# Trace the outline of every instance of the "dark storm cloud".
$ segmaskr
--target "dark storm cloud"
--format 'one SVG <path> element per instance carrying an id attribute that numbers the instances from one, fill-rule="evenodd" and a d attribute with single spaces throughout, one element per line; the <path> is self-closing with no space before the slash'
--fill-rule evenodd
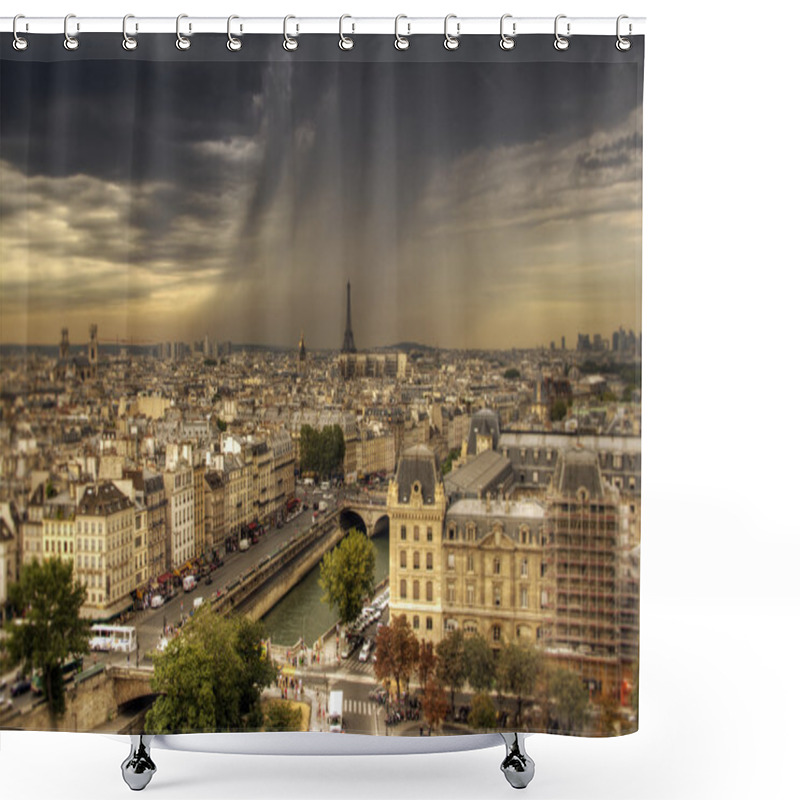
<path id="1" fill-rule="evenodd" d="M 4 297 L 24 298 L 30 313 L 80 298 L 67 290 L 68 275 L 94 276 L 94 287 L 83 302 L 87 309 L 123 291 L 146 314 L 148 297 L 163 308 L 186 292 L 170 320 L 172 335 L 198 326 L 238 340 L 292 342 L 301 326 L 319 347 L 340 339 L 343 285 L 348 277 L 373 315 L 362 317 L 361 342 L 440 335 L 426 323 L 446 293 L 454 307 L 479 308 L 483 297 L 520 294 L 533 264 L 549 282 L 538 295 L 558 294 L 564 257 L 556 226 L 569 223 L 609 246 L 604 230 L 638 230 L 641 165 L 638 70 L 625 64 L 313 62 L 163 63 L 81 60 L 55 63 L 4 62 L 1 75 L 0 162 L 5 189 L 0 206 L 0 235 L 10 259 L 29 266 L 3 274 Z M 586 275 L 572 289 L 575 298 L 604 280 Z M 59 286 L 55 301 L 43 297 L 50 286 Z M 614 224 L 594 222 L 615 214 Z"/>

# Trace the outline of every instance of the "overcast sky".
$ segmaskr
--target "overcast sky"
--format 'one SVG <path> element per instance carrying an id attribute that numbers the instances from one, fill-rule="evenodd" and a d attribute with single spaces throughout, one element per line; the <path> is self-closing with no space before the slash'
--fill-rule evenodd
<path id="1" fill-rule="evenodd" d="M 73 343 L 86 342 L 90 321 L 99 324 L 101 340 L 133 338 L 145 342 L 210 338 L 281 345 L 295 345 L 302 329 L 310 349 L 342 346 L 347 279 L 352 282 L 353 330 L 359 350 L 409 339 L 443 347 L 532 347 L 565 337 L 573 347 L 578 332 L 610 334 L 620 325 L 640 331 L 641 250 L 641 88 L 639 71 L 630 64 L 538 63 L 134 62 L 121 59 L 112 62 L 91 60 L 2 64 L 0 134 L 0 341 L 56 344 L 65 325 Z"/>

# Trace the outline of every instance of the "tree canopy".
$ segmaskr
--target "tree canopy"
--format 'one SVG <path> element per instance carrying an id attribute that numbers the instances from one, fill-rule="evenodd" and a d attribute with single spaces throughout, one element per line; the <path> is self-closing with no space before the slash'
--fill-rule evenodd
<path id="1" fill-rule="evenodd" d="M 497 678 L 498 686 L 501 690 L 515 697 L 517 702 L 516 719 L 520 720 L 523 699 L 534 695 L 537 682 L 543 673 L 543 658 L 541 652 L 526 642 L 521 643 L 512 642 L 504 644 L 499 654 L 497 666 Z"/>
<path id="2" fill-rule="evenodd" d="M 272 732 L 295 731 L 300 731 L 302 728 L 302 712 L 300 707 L 287 700 L 277 699 L 273 699 L 266 705 L 264 730 Z"/>
<path id="3" fill-rule="evenodd" d="M 86 590 L 83 584 L 74 584 L 72 562 L 55 559 L 48 559 L 42 562 L 37 560 L 23 566 L 19 582 L 8 587 L 11 604 L 24 615 L 24 624 L 10 626 L 6 647 L 12 665 L 20 664 L 23 672 L 30 675 L 35 669 L 41 673 L 43 690 L 51 715 L 62 715 L 65 710 L 64 684 L 61 667 L 71 656 L 82 655 L 89 652 L 88 646 L 90 623 L 80 617 L 80 609 L 86 599 Z"/>
<path id="4" fill-rule="evenodd" d="M 448 632 L 436 647 L 436 675 L 443 685 L 449 687 L 451 694 L 451 707 L 455 714 L 455 693 L 464 683 L 467 677 L 464 653 L 464 635 L 460 629 L 455 629 Z"/>
<path id="5" fill-rule="evenodd" d="M 466 678 L 473 689 L 479 691 L 491 689 L 495 681 L 496 665 L 492 650 L 485 638 L 477 633 L 464 638 L 464 655 Z"/>
<path id="6" fill-rule="evenodd" d="M 332 474 L 341 472 L 345 454 L 345 445 L 343 431 L 339 425 L 325 426 L 320 432 L 309 425 L 302 425 L 300 433 L 300 469 L 304 472 L 312 472 L 323 478 L 329 478 Z"/>
<path id="7" fill-rule="evenodd" d="M 548 694 L 554 704 L 554 715 L 557 721 L 559 730 L 564 733 L 576 734 L 581 732 L 586 722 L 589 702 L 589 692 L 580 676 L 574 672 L 564 668 L 556 668 L 550 675 L 548 681 Z"/>
<path id="8" fill-rule="evenodd" d="M 472 701 L 470 711 L 468 717 L 469 726 L 475 729 L 484 729 L 495 728 L 497 724 L 496 710 L 491 696 L 487 692 L 482 692 L 475 695 Z"/>
<path id="9" fill-rule="evenodd" d="M 243 617 L 222 617 L 203 605 L 180 635 L 171 641 L 164 652 L 154 656 L 155 669 L 152 685 L 153 690 L 162 694 L 147 714 L 145 727 L 149 734 L 259 730 L 264 721 L 260 703 L 261 690 L 275 681 L 277 671 L 272 661 L 261 657 L 261 634 L 258 624 Z"/>
<path id="10" fill-rule="evenodd" d="M 336 607 L 343 623 L 347 624 L 357 619 L 361 611 L 363 598 L 372 591 L 374 584 L 375 560 L 375 547 L 366 535 L 356 529 L 352 529 L 336 548 L 324 555 L 320 571 L 319 584 L 324 591 L 322 602 L 326 602 L 331 608 Z"/>
<path id="11" fill-rule="evenodd" d="M 379 681 L 394 679 L 396 683 L 398 696 L 402 692 L 401 681 L 408 682 L 416 666 L 419 656 L 419 644 L 405 615 L 401 615 L 392 619 L 389 625 L 383 627 L 377 632 L 374 671 Z"/>
<path id="12" fill-rule="evenodd" d="M 423 715 L 430 728 L 434 729 L 438 728 L 446 716 L 448 705 L 446 696 L 439 682 L 434 680 L 429 680 L 425 687 L 421 702 Z"/>
<path id="13" fill-rule="evenodd" d="M 428 641 L 419 641 L 419 653 L 417 665 L 417 672 L 419 680 L 421 686 L 425 687 L 431 676 L 435 673 L 436 663 L 436 658 L 433 643 Z"/>

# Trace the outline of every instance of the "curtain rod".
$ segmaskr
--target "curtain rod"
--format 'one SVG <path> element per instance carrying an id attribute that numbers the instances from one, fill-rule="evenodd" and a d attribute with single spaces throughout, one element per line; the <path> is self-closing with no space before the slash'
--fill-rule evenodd
<path id="1" fill-rule="evenodd" d="M 421 34 L 445 34 L 445 19 L 441 17 L 366 17 L 345 15 L 341 22 L 339 17 L 317 17 L 293 16 L 289 23 L 291 36 L 307 33 L 330 34 L 380 34 L 410 36 Z M 562 36 L 617 34 L 617 17 L 593 18 L 558 15 L 558 30 Z M 460 17 L 451 14 L 446 29 L 455 35 L 500 34 L 500 17 Z M 122 17 L 84 17 L 71 14 L 67 23 L 70 35 L 122 32 Z M 556 17 L 520 17 L 505 15 L 504 30 L 511 35 L 553 34 L 556 27 Z M 235 17 L 232 28 L 238 37 L 250 34 L 285 34 L 285 17 L 243 17 Z M 138 17 L 130 15 L 125 26 L 129 35 L 176 32 L 176 17 Z M 63 34 L 65 30 L 65 17 L 28 17 L 21 15 L 17 21 L 17 34 Z M 228 32 L 228 17 L 197 17 L 183 14 L 180 23 L 182 35 Z M 623 17 L 620 31 L 623 36 L 644 35 L 645 17 Z M 14 17 L 0 17 L 0 32 L 9 33 L 14 30 Z"/>

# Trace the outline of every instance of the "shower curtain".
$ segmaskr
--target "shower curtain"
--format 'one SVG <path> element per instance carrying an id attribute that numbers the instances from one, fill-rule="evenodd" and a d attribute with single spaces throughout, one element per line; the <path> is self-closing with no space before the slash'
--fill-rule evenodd
<path id="1" fill-rule="evenodd" d="M 510 730 L 610 736 L 637 730 L 641 463 L 641 268 L 643 36 L 619 50 L 614 36 L 575 36 L 563 50 L 548 35 L 525 36 L 504 50 L 495 36 L 468 36 L 451 50 L 436 36 L 411 36 L 405 49 L 390 36 L 354 35 L 349 49 L 331 35 L 225 37 L 145 35 L 129 50 L 113 35 L 38 36 L 19 50 L 7 33 L 0 40 L 0 345 L 1 365 L 0 602 L 4 624 L 0 728 L 167 732 L 309 730 L 419 736 Z"/>

